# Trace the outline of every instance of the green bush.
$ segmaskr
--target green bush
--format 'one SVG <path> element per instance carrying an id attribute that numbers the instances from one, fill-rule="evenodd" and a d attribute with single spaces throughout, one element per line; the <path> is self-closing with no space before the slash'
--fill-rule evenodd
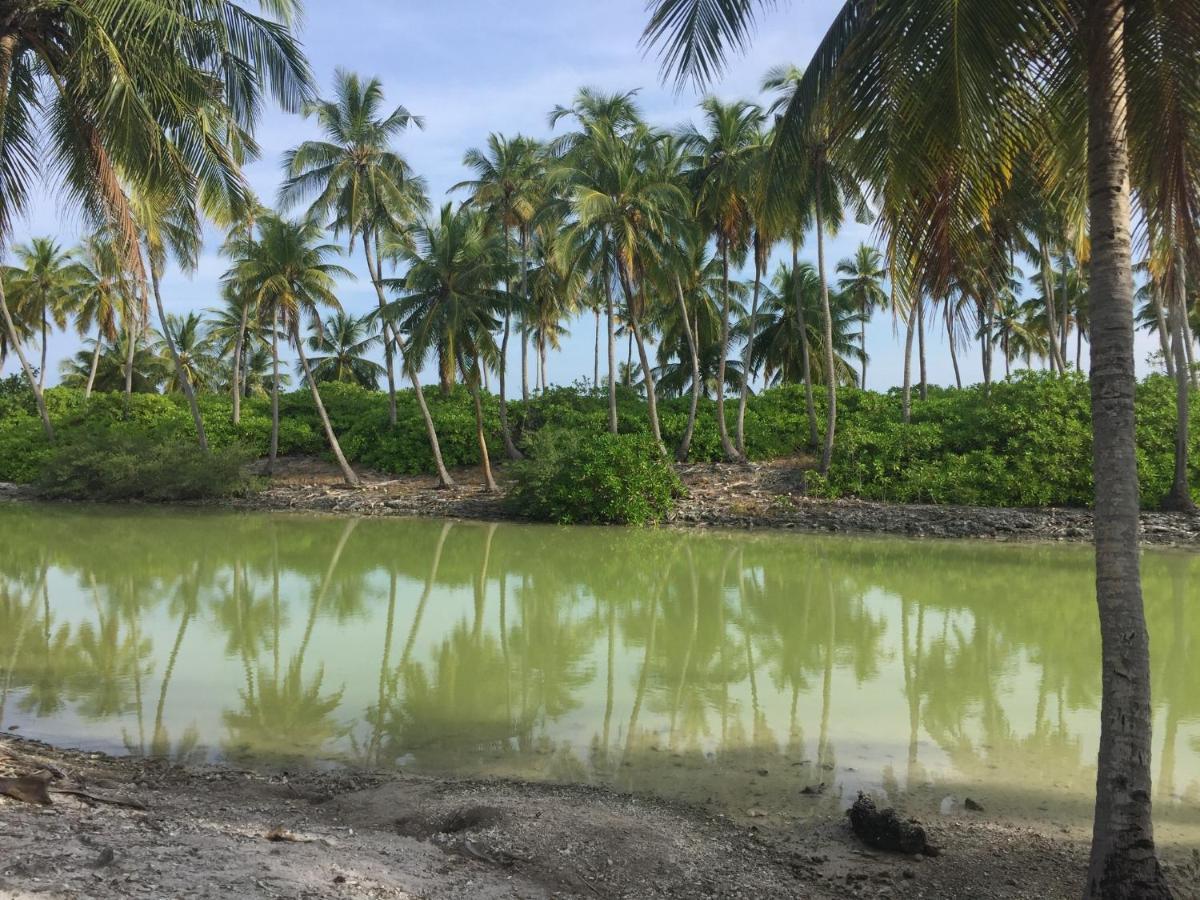
<path id="1" fill-rule="evenodd" d="M 683 489 L 672 467 L 662 456 L 652 440 L 645 436 L 544 428 L 526 442 L 529 458 L 512 466 L 515 478 L 508 498 L 516 512 L 532 518 L 559 523 L 647 524 L 662 521 Z"/>
<path id="2" fill-rule="evenodd" d="M 252 487 L 252 482 L 243 472 L 249 457 L 245 450 L 235 445 L 217 449 L 206 455 L 194 441 L 174 440 L 161 441 L 115 428 L 77 431 L 55 445 L 42 462 L 34 482 L 40 493 L 47 498 L 98 501 L 174 501 L 219 498 L 244 493 Z"/>

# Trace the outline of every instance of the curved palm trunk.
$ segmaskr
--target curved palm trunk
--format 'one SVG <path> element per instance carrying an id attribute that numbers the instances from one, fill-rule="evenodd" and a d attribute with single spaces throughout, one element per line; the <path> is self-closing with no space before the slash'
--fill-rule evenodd
<path id="1" fill-rule="evenodd" d="M 103 324 L 98 324 L 95 341 L 95 345 L 89 369 L 89 375 L 85 387 L 84 401 L 87 401 L 93 391 L 98 369 L 98 365 L 102 350 Z"/>
<path id="2" fill-rule="evenodd" d="M 656 385 L 641 331 L 640 318 L 631 315 L 630 325 L 637 348 L 640 362 L 642 367 L 646 393 L 648 414 L 654 439 L 659 448 L 661 453 L 665 456 L 667 452 L 662 438 L 659 418 L 657 408 Z"/>
<path id="3" fill-rule="evenodd" d="M 1092 898 L 1167 898 L 1171 896 L 1156 855 L 1152 821 L 1150 663 L 1140 577 L 1139 496 L 1135 442 L 1135 386 L 1129 161 L 1126 137 L 1127 87 L 1123 45 L 1125 0 L 1088 0 L 1085 16 L 1088 98 L 1088 181 L 1092 252 L 1090 278 L 1092 328 L 1091 379 L 1097 593 L 1102 642 L 1102 688 L 1101 725 L 1093 835 L 1086 896 Z"/>
<path id="4" fill-rule="evenodd" d="M 1174 358 L 1176 393 L 1176 421 L 1174 459 L 1174 475 L 1172 487 L 1163 502 L 1164 508 L 1191 512 L 1195 507 L 1188 484 L 1190 379 L 1185 347 L 1184 321 L 1187 315 L 1186 270 L 1185 254 L 1181 245 L 1177 245 L 1175 252 L 1173 292 L 1170 321 L 1172 351 Z"/>
<path id="5" fill-rule="evenodd" d="M 272 424 L 267 471 L 268 476 L 273 474 L 278 454 L 280 422 L 279 417 L 279 381 L 280 377 L 279 366 L 278 337 L 279 320 L 278 307 L 274 305 L 272 313 L 272 329 L 271 338 L 272 360 L 272 375 L 271 408 Z"/>
<path id="6" fill-rule="evenodd" d="M 702 389 L 698 351 L 680 279 L 676 275 L 675 280 L 676 291 L 691 363 L 692 381 L 691 399 L 685 432 L 676 453 L 676 459 L 681 463 L 687 461 L 694 432 L 700 394 Z"/>
<path id="7" fill-rule="evenodd" d="M 792 267 L 793 279 L 796 295 L 797 324 L 801 340 L 801 357 L 809 435 L 809 446 L 815 448 L 819 439 L 811 370 L 810 349 L 807 336 L 806 318 L 798 280 L 795 274 L 799 268 L 798 241 L 792 240 Z"/>
<path id="8" fill-rule="evenodd" d="M 527 312 L 530 306 L 527 288 L 528 260 L 527 234 L 524 225 L 520 230 L 520 239 L 522 256 L 521 275 L 521 293 L 522 309 Z M 521 329 L 522 400 L 528 403 L 529 397 L 528 374 L 528 335 L 526 329 Z"/>
<path id="9" fill-rule="evenodd" d="M 26 378 L 34 394 L 35 400 L 45 433 L 48 441 L 53 442 L 55 437 L 53 427 L 48 414 L 44 399 L 44 395 L 34 375 L 20 342 L 7 302 L 3 286 L 0 283 L 0 313 L 3 317 L 9 345 L 13 348 L 17 355 Z"/>
<path id="10" fill-rule="evenodd" d="M 509 297 L 505 311 L 498 369 L 499 405 L 499 414 L 502 439 L 506 455 L 511 459 L 518 460 L 524 457 L 514 444 L 508 420 L 506 382 L 507 384 L 507 365 L 511 328 L 511 285 L 506 276 L 505 289 Z M 509 228 L 504 226 L 504 258 L 508 261 L 510 239 Z"/>
<path id="11" fill-rule="evenodd" d="M 837 414 L 837 384 L 833 345 L 832 319 L 829 294 L 826 278 L 823 225 L 823 210 L 819 188 L 815 200 L 815 218 L 818 258 L 818 272 L 820 283 L 824 340 L 827 398 L 827 412 L 826 429 L 820 467 L 821 476 L 827 475 L 831 465 L 836 428 Z"/>
<path id="12" fill-rule="evenodd" d="M 389 414 L 389 424 L 393 429 L 397 424 L 397 406 L 394 367 L 393 345 L 389 337 L 390 325 L 383 316 L 386 312 L 386 300 L 383 290 L 381 274 L 381 266 L 377 267 L 372 259 L 371 247 L 372 237 L 368 230 L 362 236 L 363 251 L 370 276 L 376 292 L 384 337 L 385 364 L 388 388 Z"/>
<path id="13" fill-rule="evenodd" d="M 152 263 L 150 268 L 152 288 L 163 337 L 171 356 L 177 379 L 186 397 L 197 434 L 198 443 L 202 451 L 208 453 L 209 447 L 202 417 L 194 389 L 180 359 L 176 345 L 168 324 L 161 296 L 158 270 Z"/>
<path id="14" fill-rule="evenodd" d="M 606 296 L 608 373 L 609 431 L 614 435 L 618 433 L 618 424 L 616 390 L 617 369 L 614 324 L 615 315 L 611 275 L 608 269 L 607 259 L 604 268 L 604 276 Z"/>
<path id="15" fill-rule="evenodd" d="M 762 268 L 760 255 L 756 240 L 754 271 L 754 281 L 749 332 L 743 352 L 743 364 L 736 427 L 736 448 L 743 457 L 746 455 L 744 437 L 744 423 L 748 397 L 752 346 L 757 329 L 757 312 L 761 289 Z"/>
<path id="16" fill-rule="evenodd" d="M 311 391 L 312 397 L 331 449 L 347 484 L 351 486 L 359 486 L 360 480 L 346 459 L 341 448 L 321 398 L 316 381 L 313 376 L 303 349 L 303 343 L 297 324 L 292 325 L 292 338 L 297 350 L 300 364 Z"/>
<path id="17" fill-rule="evenodd" d="M 1171 335 L 1161 297 L 1153 281 L 1148 287 L 1148 291 L 1152 309 L 1155 315 L 1157 333 L 1166 371 L 1169 377 L 1174 378 L 1175 374 L 1174 360 L 1170 340 Z"/>
<path id="18" fill-rule="evenodd" d="M 1185 304 L 1185 314 L 1183 318 L 1184 346 L 1190 377 L 1192 387 L 1196 389 L 1200 389 L 1200 372 L 1197 371 L 1194 355 L 1195 337 L 1192 331 L 1189 319 L 1186 313 L 1186 302 Z"/>
<path id="19" fill-rule="evenodd" d="M 730 440 L 725 417 L 725 381 L 730 327 L 729 258 L 727 241 L 721 237 L 722 273 L 723 284 L 722 295 L 722 317 L 718 367 L 716 383 L 716 411 L 719 436 L 723 452 L 728 460 L 737 461 L 741 459 L 741 455 Z"/>
<path id="20" fill-rule="evenodd" d="M 243 304 L 238 334 L 235 344 L 232 379 L 232 423 L 236 426 L 240 424 L 243 374 L 243 357 L 249 309 L 248 305 Z"/>

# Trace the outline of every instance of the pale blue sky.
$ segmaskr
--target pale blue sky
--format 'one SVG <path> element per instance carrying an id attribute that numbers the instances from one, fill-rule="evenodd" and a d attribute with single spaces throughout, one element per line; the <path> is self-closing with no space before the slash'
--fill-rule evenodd
<path id="1" fill-rule="evenodd" d="M 310 0 L 301 37 L 322 91 L 327 91 L 336 66 L 382 78 L 389 104 L 403 104 L 426 119 L 426 129 L 403 136 L 399 144 L 417 172 L 427 177 L 435 206 L 444 201 L 448 187 L 468 176 L 461 164 L 465 148 L 482 145 L 491 131 L 548 137 L 547 112 L 557 103 L 568 103 L 579 86 L 588 85 L 608 90 L 640 89 L 639 99 L 646 117 L 655 124 L 672 127 L 694 117 L 699 96 L 691 89 L 679 93 L 660 83 L 656 59 L 644 57 L 637 44 L 646 19 L 644 0 L 555 0 L 448 0 L 440 4 L 399 3 L 386 0 Z M 763 20 L 750 54 L 734 61 L 713 92 L 724 98 L 755 97 L 762 74 L 774 64 L 806 61 L 841 3 L 832 0 L 793 2 Z M 248 168 L 248 178 L 266 202 L 274 201 L 279 181 L 279 158 L 285 150 L 316 133 L 313 123 L 272 110 L 257 129 L 263 158 Z M 216 254 L 217 239 L 212 233 L 196 273 L 168 272 L 163 284 L 164 301 L 170 313 L 218 304 L 218 281 L 227 264 Z M 868 328 L 869 386 L 879 388 L 898 383 L 902 376 L 902 345 L 894 335 L 890 316 L 880 315 Z M 591 373 L 593 331 L 591 318 L 572 323 L 570 336 L 549 362 L 549 379 L 566 384 Z M 57 234 L 65 244 L 77 241 L 78 221 L 53 203 L 53 185 L 47 185 L 46 197 L 15 230 L 18 243 L 31 235 Z M 872 235 L 869 227 L 851 224 L 828 243 L 830 266 Z M 339 294 L 346 308 L 358 314 L 374 306 L 374 294 L 362 272 L 357 282 L 343 284 Z M 941 337 L 932 336 L 930 378 L 943 384 L 953 377 Z M 79 349 L 74 333 L 52 339 L 49 380 L 57 381 L 58 361 Z M 978 353 L 964 353 L 964 375 L 969 382 L 980 379 Z M 1149 350 L 1148 341 L 1139 344 L 1139 363 Z M 801 255 L 816 257 L 811 240 Z M 357 273 L 362 267 L 355 258 L 347 264 Z"/>

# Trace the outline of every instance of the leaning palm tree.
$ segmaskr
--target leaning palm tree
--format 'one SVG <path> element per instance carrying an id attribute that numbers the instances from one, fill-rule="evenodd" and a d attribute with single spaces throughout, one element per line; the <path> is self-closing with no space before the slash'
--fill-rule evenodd
<path id="1" fill-rule="evenodd" d="M 382 83 L 378 78 L 365 79 L 339 68 L 334 75 L 334 99 L 316 101 L 305 107 L 305 115 L 316 118 L 324 139 L 306 141 L 284 156 L 284 168 L 287 178 L 279 194 L 284 206 L 314 196 L 309 215 L 329 222 L 335 233 L 347 233 L 351 253 L 356 240 L 361 240 L 365 262 L 381 309 L 386 305 L 382 269 L 383 244 L 388 235 L 404 231 L 427 204 L 424 182 L 414 175 L 409 164 L 392 146 L 392 142 L 411 127 L 423 128 L 423 120 L 402 106 L 385 113 Z M 391 333 L 391 325 L 385 319 L 382 324 L 389 402 L 389 423 L 395 427 L 397 414 L 393 352 L 398 345 Z"/>
<path id="2" fill-rule="evenodd" d="M 882 255 L 878 249 L 861 243 L 852 256 L 841 260 L 837 265 L 837 272 L 842 276 L 838 283 L 840 290 L 851 297 L 856 304 L 860 317 L 860 346 L 863 352 L 861 377 L 859 386 L 865 390 L 867 383 L 866 327 L 873 313 L 889 306 L 889 298 L 882 285 L 888 274 Z"/>
<path id="3" fill-rule="evenodd" d="M 507 264 L 502 239 L 488 225 L 484 216 L 466 205 L 455 208 L 447 202 L 436 219 L 414 229 L 412 246 L 401 257 L 409 265 L 406 277 L 395 285 L 401 294 L 387 309 L 409 339 L 409 363 L 415 367 L 432 354 L 449 360 L 466 382 L 475 408 L 478 441 L 486 489 L 496 491 L 486 439 L 480 390 L 483 364 L 496 353 L 493 333 L 500 325 L 495 315 L 503 310 L 509 299 L 496 287 Z M 438 454 L 434 459 L 444 485 L 453 484 Z"/>
<path id="4" fill-rule="evenodd" d="M 353 278 L 346 268 L 328 261 L 342 252 L 338 246 L 322 242 L 323 230 L 312 220 L 294 221 L 268 215 L 261 220 L 258 239 L 246 247 L 247 255 L 236 261 L 236 276 L 251 284 L 256 304 L 270 314 L 272 325 L 271 335 L 274 376 L 272 380 L 272 436 L 269 466 L 273 467 L 278 447 L 279 333 L 285 334 L 298 354 L 300 368 L 308 385 L 328 442 L 347 484 L 358 485 L 359 479 L 341 449 L 308 362 L 301 333 L 302 320 L 319 323 L 319 309 L 324 306 L 339 311 L 340 305 L 334 292 L 335 278 Z"/>
<path id="5" fill-rule="evenodd" d="M 847 1 L 826 35 L 782 116 L 781 131 L 790 135 L 778 162 L 793 166 L 815 119 L 836 112 L 839 134 L 857 138 L 859 171 L 884 195 L 887 226 L 902 245 L 900 256 L 924 269 L 919 280 L 939 293 L 946 259 L 971 258 L 978 228 L 1009 188 L 1014 170 L 1032 163 L 1045 170 L 1086 174 L 1091 252 L 1089 303 L 1097 585 L 1103 663 L 1100 746 L 1091 858 L 1085 894 L 1090 898 L 1171 896 L 1155 851 L 1151 810 L 1151 719 L 1149 651 L 1140 579 L 1138 483 L 1135 432 L 1131 193 L 1130 170 L 1139 171 L 1138 153 L 1163 147 L 1150 133 L 1161 120 L 1153 103 L 1141 102 L 1143 85 L 1165 60 L 1186 89 L 1171 85 L 1170 96 L 1195 97 L 1200 74 L 1193 55 L 1200 38 L 1200 5 L 1189 3 L 1145 4 L 1119 0 L 981 4 L 965 17 L 957 4 Z M 656 0 L 645 40 L 664 46 L 666 68 L 681 77 L 707 80 L 721 70 L 728 46 L 745 47 L 758 7 L 774 6 L 767 0 Z"/>
<path id="6" fill-rule="evenodd" d="M 36 322 L 40 332 L 41 361 L 38 375 L 37 390 L 44 388 L 47 361 L 48 339 L 51 328 L 64 328 L 77 303 L 79 283 L 84 274 L 72 251 L 64 248 L 54 239 L 47 237 L 35 237 L 27 244 L 17 246 L 14 252 L 19 265 L 5 269 L 3 274 L 6 291 L 13 299 L 21 317 L 27 321 Z"/>
<path id="7" fill-rule="evenodd" d="M 368 358 L 367 354 L 381 341 L 381 335 L 373 329 L 372 322 L 365 317 L 355 317 L 341 310 L 320 323 L 308 340 L 309 349 L 315 354 L 310 360 L 313 377 L 320 383 L 333 382 L 355 384 L 370 390 L 375 390 L 384 371 L 382 366 Z M 301 382 L 306 385 L 306 380 L 302 377 Z"/>
<path id="8" fill-rule="evenodd" d="M 211 353 L 203 317 L 198 312 L 190 311 L 182 315 L 167 314 L 164 323 L 164 328 L 171 336 L 171 341 L 174 346 L 174 356 L 166 345 L 166 336 L 162 337 L 162 344 L 156 348 L 172 367 L 172 376 L 166 383 L 165 392 L 169 394 L 186 393 L 185 384 L 194 394 L 209 389 L 214 376 L 215 362 Z"/>
<path id="9" fill-rule="evenodd" d="M 111 224 L 131 269 L 137 266 L 138 234 L 126 190 L 162 192 L 181 202 L 202 195 L 207 207 L 222 192 L 236 199 L 246 188 L 236 169 L 239 158 L 255 149 L 249 133 L 262 106 L 262 94 L 269 92 L 287 109 L 296 109 L 307 94 L 310 73 L 289 26 L 299 10 L 299 0 L 259 0 L 266 15 L 254 15 L 232 0 L 183 3 L 155 0 L 126 3 L 67 0 L 51 3 L 24 3 L 8 8 L 0 38 L 0 153 L 6 175 L 0 194 L 0 251 L 10 244 L 13 221 L 26 209 L 35 178 L 52 171 L 66 196 L 94 224 Z M 15 324 L 0 282 L 0 318 L 30 382 L 48 440 L 54 435 L 41 390 L 17 339 Z"/>

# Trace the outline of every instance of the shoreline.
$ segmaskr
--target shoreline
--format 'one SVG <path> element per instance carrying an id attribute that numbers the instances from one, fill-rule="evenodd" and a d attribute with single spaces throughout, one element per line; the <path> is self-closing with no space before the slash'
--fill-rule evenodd
<path id="1" fill-rule="evenodd" d="M 677 467 L 687 492 L 661 527 L 748 530 L 787 530 L 810 533 L 953 539 L 981 539 L 999 542 L 1091 542 L 1093 513 L 1088 509 L 982 507 L 891 503 L 850 499 L 826 500 L 805 496 L 802 470 L 788 459 L 763 463 L 733 464 L 696 464 Z M 182 507 L 204 507 L 254 511 L 286 511 L 374 517 L 430 517 L 483 521 L 526 522 L 506 507 L 502 494 L 489 494 L 480 487 L 478 473 L 472 469 L 455 471 L 456 487 L 443 489 L 429 476 L 391 477 L 365 472 L 361 488 L 345 488 L 333 467 L 317 459 L 283 459 L 272 483 L 260 492 L 244 498 L 163 505 Z M 1143 546 L 1200 549 L 1200 514 L 1145 511 L 1141 512 Z M 40 500 L 27 486 L 0 483 L 0 501 L 61 502 Z"/>
<path id="2" fill-rule="evenodd" d="M 244 769 L 233 765 L 178 766 L 165 761 L 59 749 L 40 742 L 0 733 L 0 777 L 37 775 L 46 779 L 52 804 L 44 807 L 0 796 L 0 899 L 46 893 L 60 897 L 182 896 L 436 898 L 498 900 L 503 897 L 772 898 L 1051 898 L 1076 896 L 1087 869 L 1086 829 L 1013 822 L 965 811 L 922 822 L 941 853 L 936 859 L 870 850 L 855 838 L 843 816 L 735 818 L 687 805 L 582 785 L 426 777 L 395 772 Z M 1167 866 L 1180 897 L 1186 897 L 1200 869 L 1181 851 L 1170 856 Z"/>

